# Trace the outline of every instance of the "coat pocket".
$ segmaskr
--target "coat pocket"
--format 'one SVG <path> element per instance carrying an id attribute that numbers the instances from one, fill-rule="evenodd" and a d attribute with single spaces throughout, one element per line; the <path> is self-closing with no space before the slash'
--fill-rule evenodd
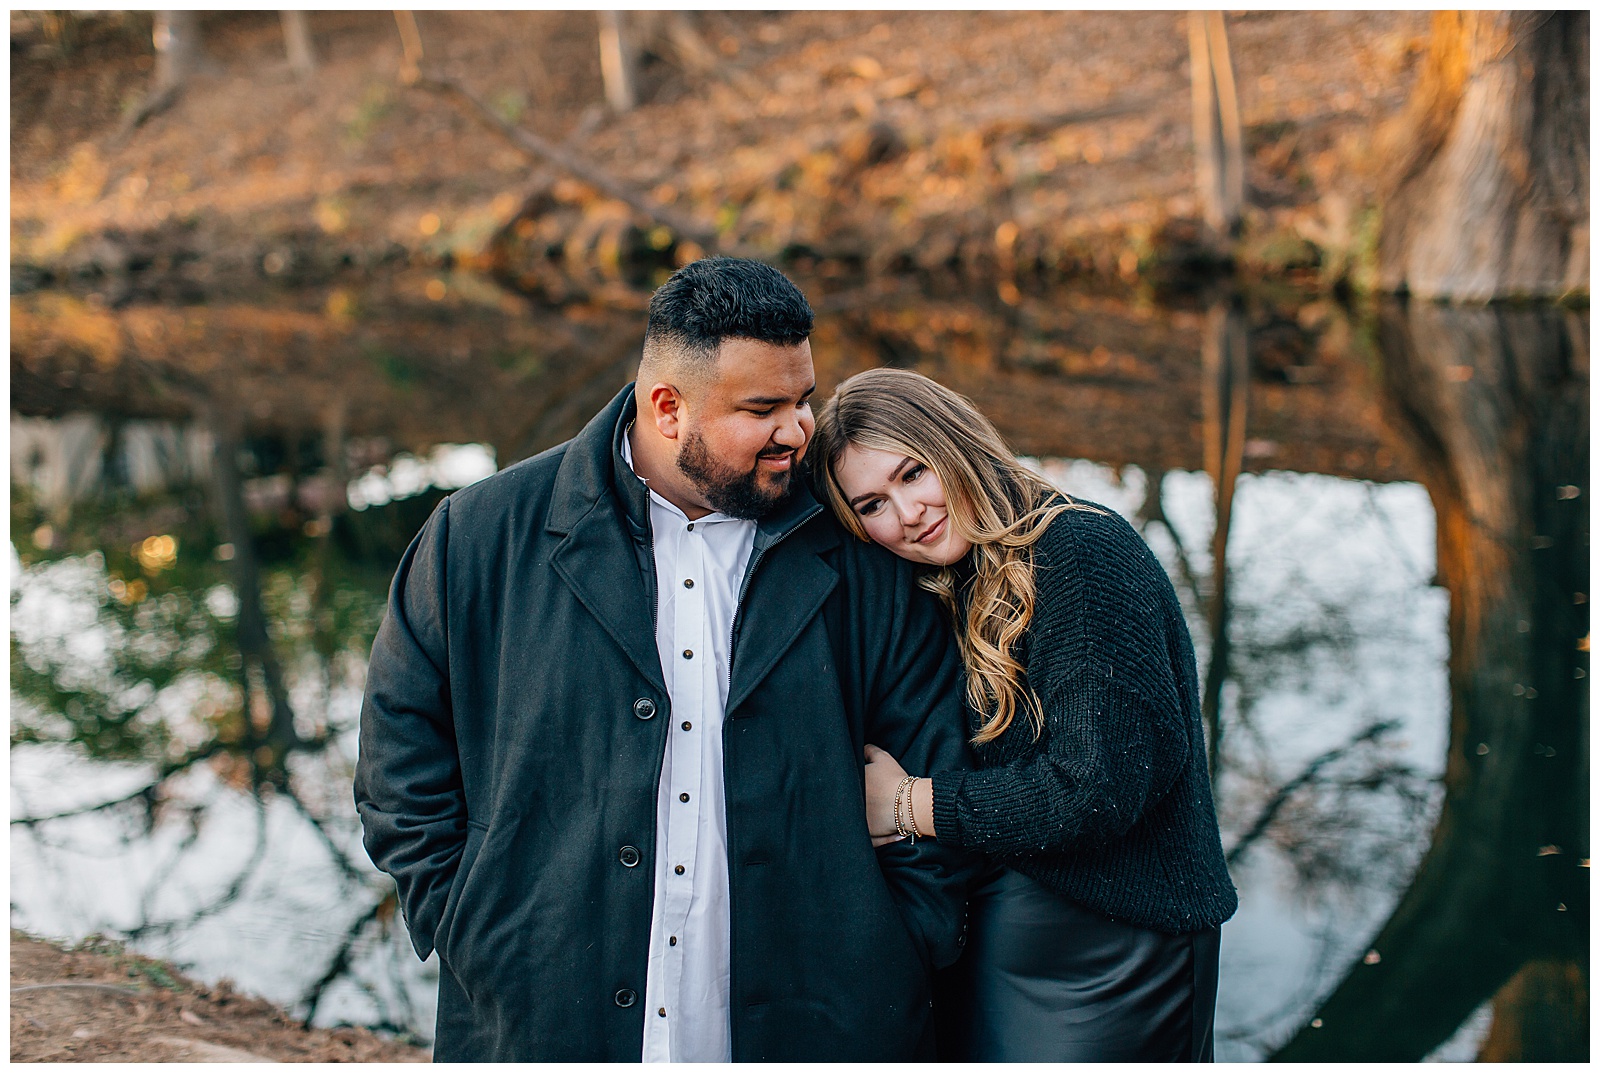
<path id="1" fill-rule="evenodd" d="M 471 997 L 468 974 L 464 972 L 465 966 L 459 962 L 455 940 L 465 892 L 472 883 L 472 872 L 487 834 L 486 826 L 469 820 L 466 842 L 434 937 L 434 945 L 441 959 Z"/>

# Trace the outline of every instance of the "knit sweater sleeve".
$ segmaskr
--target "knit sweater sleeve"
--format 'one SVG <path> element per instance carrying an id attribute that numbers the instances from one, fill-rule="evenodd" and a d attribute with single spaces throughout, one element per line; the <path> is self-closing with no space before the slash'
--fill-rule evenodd
<path id="1" fill-rule="evenodd" d="M 998 855 L 1101 845 L 1126 833 L 1175 783 L 1192 755 L 1164 628 L 1177 609 L 1165 572 L 1137 534 L 1118 515 L 1071 511 L 1059 516 L 1035 546 L 1036 606 L 1029 632 L 1028 676 L 1041 702 L 1046 728 L 1038 743 L 1003 748 L 1007 760 L 977 771 L 936 774 L 933 778 L 933 815 L 938 838 Z M 1011 741 L 1029 742 L 1032 728 L 1019 718 L 1007 732 Z"/>

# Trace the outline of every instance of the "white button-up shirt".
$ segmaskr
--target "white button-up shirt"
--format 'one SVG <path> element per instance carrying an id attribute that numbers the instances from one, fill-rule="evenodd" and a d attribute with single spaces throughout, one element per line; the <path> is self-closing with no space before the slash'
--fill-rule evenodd
<path id="1" fill-rule="evenodd" d="M 650 513 L 657 586 L 656 643 L 671 704 L 671 724 L 658 788 L 654 894 L 645 995 L 643 1061 L 731 1061 L 729 982 L 730 903 L 724 789 L 722 726 L 730 677 L 730 642 L 739 593 L 753 546 L 756 523 L 714 513 L 691 522 L 681 510 L 651 490 Z M 631 468 L 631 450 L 625 437 L 622 451 Z"/>

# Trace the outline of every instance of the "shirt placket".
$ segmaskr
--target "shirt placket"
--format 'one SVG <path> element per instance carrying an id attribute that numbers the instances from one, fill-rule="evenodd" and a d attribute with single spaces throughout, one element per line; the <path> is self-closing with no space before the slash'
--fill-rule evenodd
<path id="1" fill-rule="evenodd" d="M 674 726 L 669 804 L 667 890 L 664 918 L 669 930 L 664 997 L 669 1025 L 676 1021 L 682 994 L 684 957 L 690 936 L 685 935 L 691 906 L 699 838 L 703 749 L 700 740 L 706 722 L 707 668 L 714 664 L 707 621 L 705 573 L 707 551 L 703 533 L 689 527 L 682 535 L 676 579 L 674 637 L 680 648 L 674 659 L 674 713 L 691 728 L 686 731 Z"/>

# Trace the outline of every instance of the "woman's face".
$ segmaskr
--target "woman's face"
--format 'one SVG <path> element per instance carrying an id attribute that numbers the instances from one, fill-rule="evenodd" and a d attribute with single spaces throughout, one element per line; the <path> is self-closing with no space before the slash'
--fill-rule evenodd
<path id="1" fill-rule="evenodd" d="M 895 554 L 912 561 L 939 566 L 955 563 L 969 551 L 972 545 L 953 530 L 943 489 L 932 469 L 900 453 L 849 444 L 834 468 L 834 474 L 850 508 L 855 512 L 870 538 Z"/>

